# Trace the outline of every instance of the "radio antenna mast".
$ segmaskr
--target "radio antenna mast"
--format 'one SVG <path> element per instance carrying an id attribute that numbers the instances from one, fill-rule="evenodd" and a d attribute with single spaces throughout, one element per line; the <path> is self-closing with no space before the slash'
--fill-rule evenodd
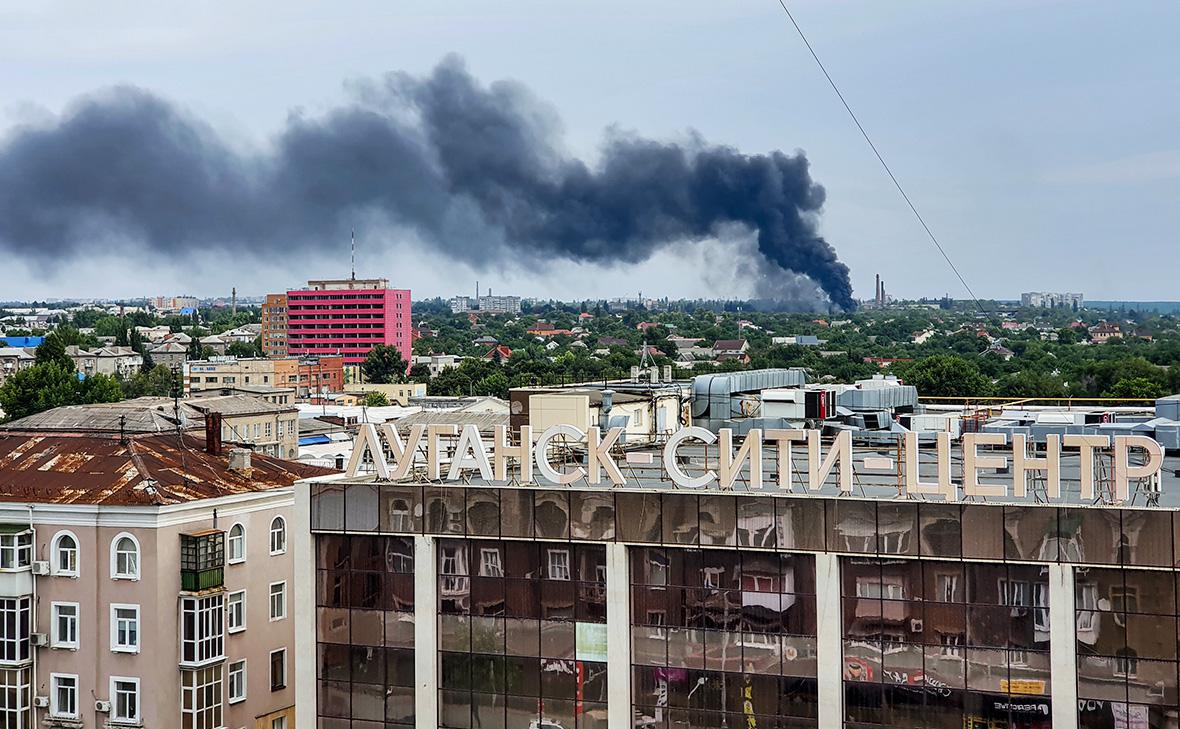
<path id="1" fill-rule="evenodd" d="M 351 280 L 355 281 L 355 229 L 352 229 L 351 240 Z"/>

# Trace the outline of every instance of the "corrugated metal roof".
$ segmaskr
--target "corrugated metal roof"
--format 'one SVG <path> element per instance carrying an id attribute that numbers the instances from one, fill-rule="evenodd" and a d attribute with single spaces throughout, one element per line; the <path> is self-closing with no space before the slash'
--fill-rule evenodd
<path id="1" fill-rule="evenodd" d="M 329 474 L 335 471 L 253 453 L 249 475 L 228 469 L 228 452 L 216 457 L 203 451 L 204 439 L 189 435 L 163 434 L 141 435 L 123 438 L 113 434 L 24 432 L 0 431 L 0 500 L 45 503 L 125 505 L 167 505 L 291 486 L 298 479 Z"/>
<path id="2" fill-rule="evenodd" d="M 395 422 L 399 432 L 407 432 L 413 425 L 456 425 L 460 427 L 469 424 L 474 424 L 479 428 L 480 432 L 491 433 L 497 425 L 509 426 L 509 418 L 508 414 L 488 413 L 484 412 L 476 413 L 457 411 L 420 411 Z"/>

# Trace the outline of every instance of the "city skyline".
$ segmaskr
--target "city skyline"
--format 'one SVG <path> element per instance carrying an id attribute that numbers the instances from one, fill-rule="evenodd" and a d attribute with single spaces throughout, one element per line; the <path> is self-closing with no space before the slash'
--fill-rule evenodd
<path id="1" fill-rule="evenodd" d="M 261 45 L 248 32 L 226 33 L 217 15 L 186 18 L 174 8 L 137 14 L 118 9 L 99 17 L 81 9 L 6 9 L 2 77 L 10 91 L 0 125 L 6 132 L 53 119 L 79 97 L 118 84 L 133 84 L 203 118 L 238 148 L 264 147 L 287 113 L 316 113 L 337 103 L 340 89 L 400 68 L 418 75 L 459 49 L 479 82 L 513 79 L 528 88 L 561 119 L 569 153 L 593 163 L 606 129 L 616 125 L 661 142 L 684 141 L 689 129 L 748 154 L 805 150 L 813 179 L 827 190 L 820 230 L 851 270 L 855 297 L 872 299 L 872 275 L 879 270 L 896 296 L 965 295 L 896 195 L 776 7 L 727 9 L 654 5 L 630 14 L 627 27 L 603 20 L 612 13 L 576 12 L 579 33 L 553 9 L 529 3 L 488 13 L 473 9 L 457 24 L 412 3 L 391 15 L 374 15 L 359 32 L 346 12 L 325 18 L 312 9 L 290 9 Z M 1167 122 L 1175 81 L 1165 76 L 1167 44 L 1158 8 L 1148 11 L 1048 2 L 1020 6 L 1019 22 L 996 3 L 917 6 L 886 11 L 861 3 L 799 3 L 793 11 L 977 295 L 1002 298 L 1027 290 L 1082 290 L 1094 299 L 1166 299 L 1169 283 L 1162 268 L 1142 264 L 1168 252 L 1175 226 L 1176 157 Z M 595 266 L 530 259 L 522 264 L 494 263 L 480 270 L 387 230 L 359 240 L 358 268 L 402 281 L 426 296 L 454 296 L 453 278 L 501 278 L 500 291 L 530 290 L 540 297 L 598 298 L 643 287 L 654 295 L 740 297 L 750 294 L 718 260 L 732 260 L 723 244 L 666 248 L 645 263 Z M 61 289 L 94 296 L 126 296 L 125 281 L 153 277 L 159 290 L 274 290 L 307 276 L 342 275 L 347 268 L 347 235 L 298 260 L 250 259 L 227 276 L 223 255 L 172 265 L 130 256 L 111 243 L 47 265 L 7 260 L 5 297 L 44 298 Z M 326 62 L 287 75 L 293 52 L 333 45 Z M 614 54 L 586 55 L 583 36 L 611 39 Z M 670 15 L 675 33 L 653 38 L 645 32 Z M 1109 53 L 1095 53 L 1075 39 L 1101 36 Z M 46 29 L 56 42 L 30 44 L 32 27 Z M 526 26 L 534 43 L 504 43 Z M 1105 256 L 1112 241 L 1136 255 Z M 903 57 L 890 52 L 897 37 L 908 44 Z M 1096 151 L 1091 139 L 1101 129 L 1106 142 Z M 994 261 L 1014 261 L 997 277 Z M 347 27 L 348 48 L 336 47 Z"/>

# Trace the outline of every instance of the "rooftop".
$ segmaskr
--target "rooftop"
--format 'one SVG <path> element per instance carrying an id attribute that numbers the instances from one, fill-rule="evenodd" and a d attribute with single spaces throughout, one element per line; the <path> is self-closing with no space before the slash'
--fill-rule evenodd
<path id="1" fill-rule="evenodd" d="M 0 431 L 0 499 L 36 503 L 160 506 L 289 487 L 298 479 L 331 474 L 331 470 L 253 453 L 249 472 L 230 470 L 227 453 L 216 457 L 204 451 L 204 439 L 187 434 L 139 434 L 124 438 L 114 434 L 13 431 L 11 423 L 8 430 Z"/>

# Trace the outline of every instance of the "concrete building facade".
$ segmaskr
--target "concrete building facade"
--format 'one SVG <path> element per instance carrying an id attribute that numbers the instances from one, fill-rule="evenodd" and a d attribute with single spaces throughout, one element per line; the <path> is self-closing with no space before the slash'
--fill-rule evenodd
<path id="1" fill-rule="evenodd" d="M 288 539 L 292 515 L 292 482 L 309 474 L 308 467 L 241 452 L 222 452 L 196 436 L 137 430 L 155 416 L 124 422 L 122 431 L 57 433 L 7 427 L 0 434 L 0 619 L 5 627 L 0 643 L 0 723 L 6 727 L 146 727 L 291 729 L 296 726 L 291 588 L 294 562 Z"/>
<path id="2" fill-rule="evenodd" d="M 309 280 L 307 289 L 287 291 L 288 351 L 290 355 L 342 355 L 346 364 L 360 364 L 373 347 L 379 344 L 396 347 L 407 361 L 412 353 L 411 297 L 409 289 L 391 289 L 386 279 Z"/>
<path id="3" fill-rule="evenodd" d="M 284 357 L 288 356 L 287 331 L 288 322 L 287 315 L 287 296 L 283 294 L 268 294 L 261 309 L 262 341 L 262 349 L 264 356 L 273 358 Z"/>

